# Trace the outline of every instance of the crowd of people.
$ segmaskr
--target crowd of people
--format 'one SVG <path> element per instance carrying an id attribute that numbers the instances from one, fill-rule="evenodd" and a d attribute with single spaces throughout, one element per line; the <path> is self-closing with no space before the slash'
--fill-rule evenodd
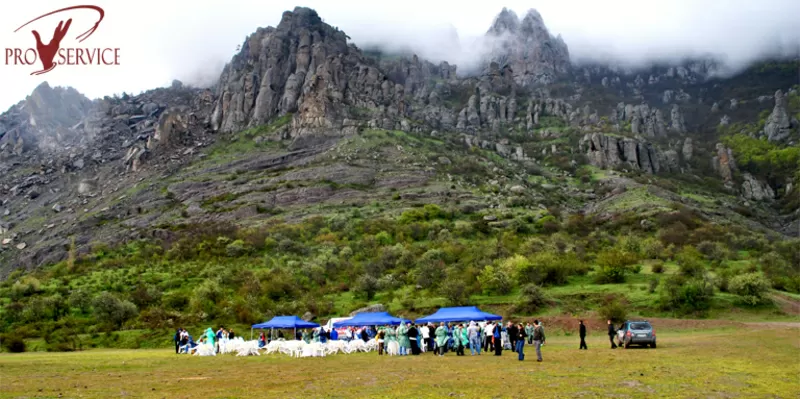
<path id="1" fill-rule="evenodd" d="M 173 338 L 176 354 L 185 353 L 189 353 L 200 344 L 207 343 L 216 349 L 217 353 L 219 352 L 219 342 L 226 340 L 232 340 L 237 336 L 232 328 L 228 330 L 221 326 L 215 333 L 210 327 L 200 335 L 199 339 L 195 341 L 192 335 L 184 328 L 178 328 Z"/>
<path id="2" fill-rule="evenodd" d="M 546 342 L 544 327 L 538 319 L 525 324 L 508 321 L 504 326 L 501 322 L 490 321 L 462 323 L 417 324 L 404 322 L 397 326 L 381 326 L 347 327 L 341 335 L 336 329 L 329 329 L 323 326 L 317 328 L 296 331 L 293 339 L 301 340 L 307 343 L 316 342 L 324 343 L 330 340 L 343 340 L 348 341 L 359 339 L 365 342 L 375 339 L 378 345 L 378 355 L 384 355 L 394 346 L 397 356 L 418 355 L 424 352 L 431 352 L 438 356 L 443 356 L 449 352 L 455 352 L 457 356 L 464 356 L 467 348 L 472 356 L 493 352 L 495 356 L 501 356 L 504 349 L 516 352 L 520 361 L 524 360 L 524 344 L 534 345 L 538 362 L 543 361 L 541 348 Z M 236 336 L 234 330 L 221 327 L 215 332 L 210 327 L 201 334 L 197 343 L 185 328 L 178 328 L 174 337 L 176 353 L 190 353 L 199 343 L 206 343 L 219 350 L 219 343 L 224 340 L 233 340 Z M 580 349 L 588 350 L 585 340 L 587 330 L 584 321 L 580 320 L 579 325 Z M 614 341 L 616 330 L 612 322 L 608 319 L 608 333 L 612 349 L 616 348 Z M 261 332 L 258 339 L 260 348 L 266 346 L 272 338 Z M 285 339 L 283 332 L 279 330 L 276 339 Z"/>

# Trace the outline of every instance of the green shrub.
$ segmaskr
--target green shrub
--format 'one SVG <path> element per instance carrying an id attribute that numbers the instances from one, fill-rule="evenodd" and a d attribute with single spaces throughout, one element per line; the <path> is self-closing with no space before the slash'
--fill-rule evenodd
<path id="1" fill-rule="evenodd" d="M 520 292 L 516 305 L 516 311 L 522 313 L 531 314 L 543 308 L 548 302 L 547 298 L 542 288 L 535 284 L 528 284 L 523 286 Z"/>
<path id="2" fill-rule="evenodd" d="M 92 306 L 94 310 L 94 315 L 97 320 L 102 323 L 108 323 L 118 328 L 126 321 L 131 319 L 137 315 L 138 310 L 135 304 L 125 300 L 121 300 L 115 296 L 109 293 L 104 291 L 94 298 L 92 302 Z"/>
<path id="3" fill-rule="evenodd" d="M 663 261 L 657 261 L 651 264 L 651 272 L 655 274 L 660 274 L 664 273 L 665 270 L 665 266 Z"/>
<path id="4" fill-rule="evenodd" d="M 505 265 L 502 264 L 498 266 L 488 265 L 483 269 L 477 278 L 482 290 L 486 294 L 506 295 L 513 289 L 513 282 L 511 276 L 511 270 Z"/>
<path id="5" fill-rule="evenodd" d="M 602 306 L 598 310 L 599 315 L 605 320 L 610 320 L 614 323 L 619 323 L 625 321 L 627 318 L 627 301 L 626 301 L 615 296 L 609 296 L 604 299 Z"/>
<path id="6" fill-rule="evenodd" d="M 250 249 L 248 245 L 241 239 L 237 239 L 232 242 L 228 243 L 225 248 L 226 253 L 228 257 L 239 257 L 244 255 L 248 253 Z"/>
<path id="7" fill-rule="evenodd" d="M 730 292 L 740 297 L 743 302 L 749 305 L 757 305 L 766 301 L 770 286 L 770 282 L 761 273 L 749 273 L 736 276 L 730 279 L 728 286 Z"/>
<path id="8" fill-rule="evenodd" d="M 439 294 L 443 296 L 449 306 L 463 306 L 469 303 L 470 298 L 467 286 L 463 280 L 463 279 L 455 277 L 449 277 L 439 285 Z"/>
<path id="9" fill-rule="evenodd" d="M 712 284 L 705 278 L 688 278 L 682 275 L 674 275 L 666 280 L 662 287 L 660 302 L 661 310 L 672 311 L 686 314 L 691 313 L 702 313 L 710 308 L 714 293 Z"/>
<path id="10" fill-rule="evenodd" d="M 705 266 L 703 262 L 701 253 L 693 246 L 685 246 L 676 254 L 675 259 L 679 266 L 681 274 L 688 277 L 701 277 L 705 271 Z"/>
<path id="11" fill-rule="evenodd" d="M 559 254 L 549 251 L 536 253 L 528 259 L 518 255 L 508 261 L 513 261 L 513 265 L 510 265 L 512 270 L 515 270 L 516 279 L 520 285 L 532 284 L 541 285 L 563 285 L 567 283 L 569 276 L 577 274 L 585 269 L 575 253 L 571 252 L 569 253 Z"/>
<path id="12" fill-rule="evenodd" d="M 658 277 L 654 277 L 649 280 L 648 287 L 648 292 L 652 294 L 653 293 L 655 293 L 660 281 Z"/>
<path id="13" fill-rule="evenodd" d="M 620 283 L 624 283 L 626 279 L 626 274 L 632 271 L 630 267 L 638 262 L 638 258 L 634 253 L 618 248 L 611 248 L 600 252 L 597 256 L 596 262 L 599 267 L 595 280 L 598 284 Z"/>
<path id="14" fill-rule="evenodd" d="M 355 285 L 354 291 L 358 297 L 364 298 L 369 301 L 373 299 L 375 294 L 378 289 L 378 282 L 372 275 L 365 274 L 358 279 Z"/>
<path id="15" fill-rule="evenodd" d="M 2 347 L 9 352 L 14 353 L 21 353 L 26 351 L 26 344 L 22 338 L 14 334 L 7 334 L 0 337 L 0 341 L 2 341 Z"/>

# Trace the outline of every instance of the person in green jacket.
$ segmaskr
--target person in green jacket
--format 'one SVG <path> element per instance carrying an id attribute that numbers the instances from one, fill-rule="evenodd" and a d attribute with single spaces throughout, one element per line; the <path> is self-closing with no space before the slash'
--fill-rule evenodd
<path id="1" fill-rule="evenodd" d="M 534 327 L 530 324 L 532 323 L 528 322 L 524 329 L 526 335 L 528 339 L 528 344 L 533 344 L 533 333 Z"/>
<path id="2" fill-rule="evenodd" d="M 208 328 L 205 333 L 206 337 L 207 344 L 211 345 L 213 348 L 215 345 L 215 337 L 216 337 L 212 329 Z"/>
<path id="3" fill-rule="evenodd" d="M 465 331 L 463 324 L 459 324 L 453 328 L 453 339 L 456 350 L 457 356 L 464 356 L 464 347 L 467 343 L 464 338 Z"/>
<path id="4" fill-rule="evenodd" d="M 303 330 L 302 333 L 302 340 L 307 344 L 309 344 L 311 339 L 309 334 L 307 330 Z"/>
<path id="5" fill-rule="evenodd" d="M 320 336 L 319 338 L 320 333 L 320 329 L 318 328 L 313 330 L 313 341 L 316 342 L 320 342 Z"/>
<path id="6" fill-rule="evenodd" d="M 436 350 L 440 357 L 444 355 L 445 347 L 447 340 L 447 330 L 443 321 L 435 331 Z"/>
<path id="7" fill-rule="evenodd" d="M 399 355 L 407 355 L 410 347 L 410 341 L 408 335 L 408 329 L 404 322 L 401 322 L 397 329 L 397 336 L 399 348 Z"/>
<path id="8" fill-rule="evenodd" d="M 460 336 L 462 348 L 462 357 L 464 351 L 467 347 L 469 344 L 469 340 L 467 327 L 462 323 L 461 325 L 460 323 L 461 330 L 461 334 Z"/>

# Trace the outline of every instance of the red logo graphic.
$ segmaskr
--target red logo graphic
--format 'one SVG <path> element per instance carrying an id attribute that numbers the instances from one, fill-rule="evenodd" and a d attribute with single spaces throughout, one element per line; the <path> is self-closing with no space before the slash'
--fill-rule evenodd
<path id="1" fill-rule="evenodd" d="M 31 75 L 38 75 L 46 73 L 52 70 L 58 65 L 119 65 L 119 48 L 82 48 L 62 47 L 61 45 L 73 22 L 73 17 L 65 21 L 61 20 L 55 28 L 52 38 L 47 44 L 43 43 L 40 33 L 35 29 L 30 30 L 35 39 L 36 48 L 5 48 L 5 65 L 34 65 L 38 59 L 43 69 L 31 73 Z M 105 13 L 102 8 L 92 5 L 77 5 L 59 9 L 42 15 L 31 20 L 22 25 L 14 31 L 15 33 L 35 22 L 52 15 L 70 11 L 83 9 L 95 11 L 98 16 L 92 27 L 74 38 L 79 44 L 91 36 L 97 29 L 104 18 Z"/>

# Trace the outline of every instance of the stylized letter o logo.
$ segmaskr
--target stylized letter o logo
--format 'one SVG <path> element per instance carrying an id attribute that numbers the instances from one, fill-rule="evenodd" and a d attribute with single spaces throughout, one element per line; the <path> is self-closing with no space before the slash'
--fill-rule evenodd
<path id="1" fill-rule="evenodd" d="M 26 50 L 25 51 L 24 56 L 24 60 L 27 65 L 31 65 L 35 63 L 37 59 L 37 55 L 36 50 L 30 48 Z M 32 54 L 32 60 L 29 61 L 29 54 Z"/>

